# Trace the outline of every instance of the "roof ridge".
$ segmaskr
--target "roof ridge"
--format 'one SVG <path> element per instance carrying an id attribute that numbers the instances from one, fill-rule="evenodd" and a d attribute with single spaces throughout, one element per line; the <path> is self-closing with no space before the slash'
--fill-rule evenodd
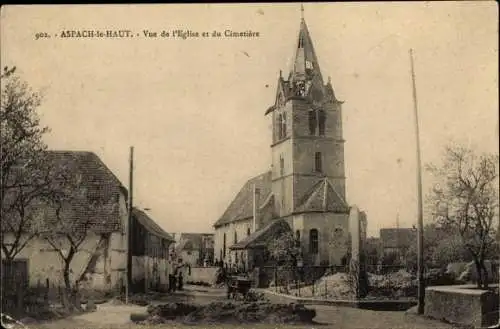
<path id="1" fill-rule="evenodd" d="M 298 207 L 299 208 L 305 205 L 305 203 L 309 200 L 316 190 L 319 184 L 320 185 L 324 180 L 325 179 L 321 179 L 312 185 L 312 186 L 304 195 L 301 199 L 301 200 Z"/>
<path id="2" fill-rule="evenodd" d="M 253 177 L 249 179 L 248 179 L 246 183 L 249 183 L 254 180 L 269 174 L 271 173 L 271 170 L 267 170 L 266 172 L 260 174 Z"/>
<path id="3" fill-rule="evenodd" d="M 137 218 L 143 225 L 147 226 L 146 228 L 152 231 L 151 233 L 162 236 L 162 237 L 167 239 L 174 240 L 174 238 L 162 228 L 147 214 L 142 210 L 138 208 L 134 207 L 133 208 L 133 213 L 135 213 Z M 140 219 L 141 215 L 147 222 L 148 223 L 143 223 Z"/>
<path id="4" fill-rule="evenodd" d="M 237 220 L 251 217 L 252 210 L 251 201 L 253 192 L 252 185 L 256 185 L 260 190 L 260 194 L 259 203 L 262 198 L 267 196 L 272 189 L 271 187 L 272 183 L 271 179 L 272 173 L 271 169 L 266 171 L 247 180 L 233 198 L 222 214 L 213 225 L 214 228 Z"/>
<path id="5" fill-rule="evenodd" d="M 348 206 L 348 204 L 346 200 L 338 193 L 336 189 L 333 185 L 326 176 L 325 179 L 327 183 L 331 187 L 333 191 L 337 196 L 345 205 L 346 206 Z"/>
<path id="6" fill-rule="evenodd" d="M 87 150 L 74 150 L 58 149 L 60 150 L 52 149 L 46 149 L 48 150 L 44 150 L 44 152 L 51 153 L 65 153 L 84 154 L 94 154 L 95 156 L 95 152 Z"/>
<path id="7" fill-rule="evenodd" d="M 271 200 L 274 196 L 274 194 L 271 190 L 271 192 L 269 192 L 267 196 L 264 200 L 264 201 L 260 206 L 259 204 L 259 209 L 263 209 Z"/>
<path id="8" fill-rule="evenodd" d="M 126 190 L 128 195 L 128 190 L 125 186 L 120 180 L 114 173 L 111 169 L 107 167 L 107 166 L 104 162 L 96 153 L 92 152 L 87 152 L 87 155 L 94 157 L 102 166 L 104 170 L 114 178 L 120 187 Z"/>

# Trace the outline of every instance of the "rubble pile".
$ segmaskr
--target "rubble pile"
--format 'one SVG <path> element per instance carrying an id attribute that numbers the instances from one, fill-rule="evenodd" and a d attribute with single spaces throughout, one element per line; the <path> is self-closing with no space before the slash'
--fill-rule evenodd
<path id="1" fill-rule="evenodd" d="M 146 293 L 137 293 L 129 296 L 128 301 L 130 304 L 134 304 L 140 306 L 145 306 L 149 305 L 150 301 L 153 300 L 157 301 L 168 300 L 170 297 L 170 295 L 158 292 L 150 292 Z M 121 305 L 125 304 L 125 296 L 122 295 L 112 299 L 110 302 L 115 305 Z"/>
<path id="2" fill-rule="evenodd" d="M 190 323 L 265 323 L 272 324 L 295 323 L 312 323 L 312 319 L 317 315 L 314 309 L 306 309 L 303 305 L 297 304 L 274 304 L 264 301 L 259 302 L 245 303 L 215 302 L 190 314 L 185 318 L 185 322 Z"/>
<path id="3" fill-rule="evenodd" d="M 251 289 L 247 294 L 245 298 L 245 301 L 249 302 L 266 301 L 270 301 L 266 297 L 264 293 L 255 291 L 256 290 Z"/>
<path id="4" fill-rule="evenodd" d="M 174 319 L 181 316 L 185 316 L 197 310 L 199 308 L 196 306 L 191 304 L 174 302 L 160 305 L 155 306 L 151 305 L 147 308 L 147 313 L 154 317 L 158 317 L 166 319 Z"/>
<path id="5" fill-rule="evenodd" d="M 417 282 L 415 277 L 403 269 L 397 272 L 383 275 L 379 275 L 368 273 L 369 287 L 369 294 L 366 298 L 390 298 L 413 297 L 416 293 Z M 354 295 L 355 287 L 349 283 L 348 277 L 346 273 L 337 273 L 330 275 L 324 276 L 312 285 L 306 286 L 299 289 L 291 289 L 289 294 L 302 297 L 308 298 L 312 297 L 330 299 L 354 299 Z"/>
<path id="6" fill-rule="evenodd" d="M 370 273 L 368 274 L 369 282 L 370 287 L 378 288 L 385 287 L 391 287 L 403 289 L 408 288 L 416 284 L 415 278 L 408 272 L 404 270 L 400 270 L 397 272 L 391 273 L 384 275 L 378 275 Z"/>
<path id="7" fill-rule="evenodd" d="M 213 302 L 205 306 L 198 306 L 190 304 L 180 303 L 170 303 L 162 305 L 148 307 L 146 319 L 139 319 L 139 317 L 131 318 L 132 321 L 147 325 L 166 323 L 174 321 L 180 321 L 188 324 L 209 323 L 260 323 L 277 324 L 290 323 L 288 324 L 313 323 L 312 319 L 317 315 L 315 309 L 308 309 L 300 304 L 272 304 L 266 301 L 250 302 L 238 302 L 225 301 L 221 302 Z"/>
<path id="8" fill-rule="evenodd" d="M 290 290 L 290 294 L 307 298 L 312 297 L 324 298 L 339 299 L 348 299 L 352 297 L 352 290 L 347 282 L 347 275 L 344 273 L 335 273 L 337 274 L 328 275 L 323 277 L 316 282 L 312 285 Z"/>
<path id="9" fill-rule="evenodd" d="M 368 275 L 370 290 L 367 298 L 382 298 L 397 299 L 411 297 L 415 297 L 417 292 L 417 282 L 416 278 L 405 270 L 399 270 L 398 272 L 386 274 L 387 275 L 379 275 L 368 273 Z"/>

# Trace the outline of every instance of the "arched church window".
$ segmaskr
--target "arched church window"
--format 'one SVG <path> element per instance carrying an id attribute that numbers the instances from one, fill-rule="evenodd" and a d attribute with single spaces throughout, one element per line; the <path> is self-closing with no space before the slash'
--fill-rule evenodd
<path id="1" fill-rule="evenodd" d="M 315 171 L 318 172 L 322 172 L 322 156 L 321 152 L 316 152 L 315 155 Z"/>
<path id="2" fill-rule="evenodd" d="M 296 230 L 295 238 L 296 242 L 296 246 L 299 247 L 300 247 L 301 243 L 301 237 L 300 230 Z"/>
<path id="3" fill-rule="evenodd" d="M 251 230 L 249 226 L 247 229 L 247 235 L 248 237 L 251 233 Z"/>
<path id="4" fill-rule="evenodd" d="M 309 244 L 310 242 L 309 248 L 310 246 L 309 250 L 311 254 L 317 254 L 319 251 L 319 241 L 318 230 L 316 229 L 311 229 L 309 233 Z"/>
<path id="5" fill-rule="evenodd" d="M 318 121 L 319 133 L 320 135 L 324 135 L 325 133 L 325 124 L 326 118 L 325 111 L 323 110 L 319 110 L 318 113 Z"/>
<path id="6" fill-rule="evenodd" d="M 309 110 L 309 131 L 310 135 L 315 135 L 316 131 L 316 124 L 317 126 L 316 119 L 316 112 L 313 110 Z"/>
<path id="7" fill-rule="evenodd" d="M 287 128 L 286 117 L 286 113 L 285 111 L 282 115 L 282 120 L 281 125 L 282 123 L 282 129 L 281 127 L 282 134 L 281 138 L 285 138 L 287 134 Z"/>
<path id="8" fill-rule="evenodd" d="M 299 38 L 298 48 L 303 48 L 303 37 L 302 34 Z"/>
<path id="9" fill-rule="evenodd" d="M 235 231 L 234 234 L 234 243 L 236 244 L 238 242 L 237 239 L 237 231 Z"/>
<path id="10" fill-rule="evenodd" d="M 277 138 L 280 139 L 282 138 L 282 115 L 280 114 L 278 114 L 276 126 L 277 128 Z"/>

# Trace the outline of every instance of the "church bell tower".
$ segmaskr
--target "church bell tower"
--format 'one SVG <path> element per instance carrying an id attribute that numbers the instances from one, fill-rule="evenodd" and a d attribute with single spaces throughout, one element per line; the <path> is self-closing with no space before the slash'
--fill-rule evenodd
<path id="1" fill-rule="evenodd" d="M 345 201 L 345 182 L 344 143 L 342 129 L 341 101 L 337 100 L 329 77 L 325 85 L 310 35 L 304 18 L 302 8 L 302 15 L 299 32 L 291 68 L 288 77 L 284 78 L 281 73 L 277 85 L 275 103 L 266 111 L 266 115 L 272 115 L 272 190 L 275 197 L 276 207 L 279 217 L 284 217 L 298 212 L 301 204 L 313 188 L 321 181 L 327 179 L 337 194 Z"/>

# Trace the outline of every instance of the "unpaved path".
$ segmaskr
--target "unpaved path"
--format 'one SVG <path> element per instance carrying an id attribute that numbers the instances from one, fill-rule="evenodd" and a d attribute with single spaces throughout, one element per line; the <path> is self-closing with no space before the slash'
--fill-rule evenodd
<path id="1" fill-rule="evenodd" d="M 266 328 L 293 329 L 301 328 L 336 329 L 358 329 L 377 328 L 404 329 L 425 329 L 429 328 L 440 329 L 451 329 L 457 327 L 437 321 L 427 319 L 414 315 L 410 315 L 403 312 L 370 311 L 346 307 L 314 305 L 305 307 L 316 309 L 317 315 L 315 319 L 321 325 L 305 326 L 282 325 L 276 326 L 260 324 L 240 325 L 209 325 L 189 326 L 181 324 L 165 324 L 147 328 L 161 329 L 174 328 L 178 329 L 197 328 L 225 328 L 229 329 L 244 328 L 257 328 L 262 329 Z M 30 328 L 49 329 L 77 328 L 110 329 L 127 328 L 131 329 L 146 328 L 130 322 L 130 314 L 146 312 L 146 307 L 131 305 L 114 305 L 110 303 L 98 305 L 97 311 L 50 323 L 30 327 Z M 198 290 L 208 290 L 202 287 L 196 291 L 190 291 L 172 296 L 172 301 L 187 302 L 199 302 L 203 304 L 211 301 L 223 299 L 224 291 L 220 290 L 216 291 L 212 290 L 204 292 Z M 166 303 L 165 300 L 154 303 Z"/>
<path id="2" fill-rule="evenodd" d="M 87 322 L 95 324 L 108 325 L 113 324 L 123 324 L 132 323 L 130 320 L 130 315 L 133 313 L 142 313 L 146 312 L 146 306 L 130 305 L 114 305 L 110 303 L 105 303 L 103 304 L 97 305 L 97 310 L 94 312 L 85 313 L 72 318 L 76 321 L 82 322 Z"/>

